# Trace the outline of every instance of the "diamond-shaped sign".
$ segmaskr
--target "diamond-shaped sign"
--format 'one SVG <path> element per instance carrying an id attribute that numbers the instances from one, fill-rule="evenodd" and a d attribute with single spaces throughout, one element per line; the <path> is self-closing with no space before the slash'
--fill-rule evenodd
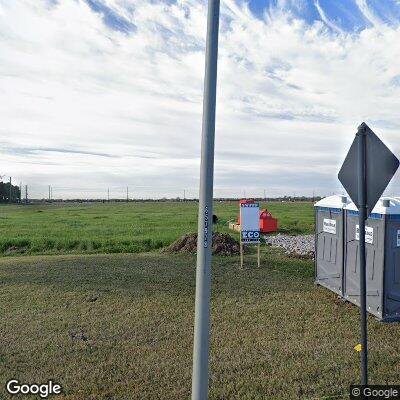
<path id="1" fill-rule="evenodd" d="M 386 188 L 399 166 L 399 161 L 387 147 L 363 121 L 359 128 L 365 132 L 365 157 L 366 161 L 365 165 L 366 177 L 366 194 L 367 216 L 369 215 Z M 357 207 L 359 206 L 358 179 L 358 141 L 360 136 L 356 135 L 340 171 L 338 177 L 343 186 Z"/>

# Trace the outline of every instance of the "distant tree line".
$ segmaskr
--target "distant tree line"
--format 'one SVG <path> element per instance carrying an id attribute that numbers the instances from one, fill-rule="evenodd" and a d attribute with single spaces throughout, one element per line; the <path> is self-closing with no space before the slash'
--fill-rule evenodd
<path id="1" fill-rule="evenodd" d="M 21 195 L 20 188 L 17 186 L 11 184 L 11 191 L 10 188 L 10 182 L 0 182 L 0 203 L 19 203 L 21 200 Z M 10 197 L 11 195 L 11 199 L 10 201 Z"/>

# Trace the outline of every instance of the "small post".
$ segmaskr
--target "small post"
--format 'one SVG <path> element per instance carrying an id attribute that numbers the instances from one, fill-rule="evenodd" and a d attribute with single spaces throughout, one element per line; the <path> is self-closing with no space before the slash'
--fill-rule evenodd
<path id="1" fill-rule="evenodd" d="M 11 205 L 12 199 L 12 179 L 10 176 L 9 181 L 9 202 Z"/>
<path id="2" fill-rule="evenodd" d="M 243 255 L 244 251 L 243 244 L 241 235 L 241 231 L 240 234 L 240 266 L 241 270 L 243 268 L 244 260 L 244 253 Z"/>
<path id="3" fill-rule="evenodd" d="M 360 126 L 357 133 L 358 141 L 358 193 L 359 225 L 360 271 L 360 303 L 361 325 L 361 385 L 368 385 L 368 353 L 367 330 L 367 308 L 366 304 L 367 298 L 366 264 L 365 243 L 365 234 L 366 206 L 366 130 L 364 126 Z"/>
<path id="4" fill-rule="evenodd" d="M 258 243 L 257 248 L 258 264 L 258 268 L 260 268 L 260 243 Z"/>

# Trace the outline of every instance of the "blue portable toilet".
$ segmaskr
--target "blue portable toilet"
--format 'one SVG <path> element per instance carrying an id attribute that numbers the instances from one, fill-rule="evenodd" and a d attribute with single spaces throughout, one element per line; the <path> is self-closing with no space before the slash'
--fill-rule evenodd
<path id="1" fill-rule="evenodd" d="M 375 206 L 366 222 L 365 234 L 366 250 L 367 290 L 367 310 L 381 320 L 386 321 L 400 320 L 400 198 L 392 197 L 382 197 Z M 344 298 L 356 305 L 360 305 L 359 244 L 359 211 L 353 202 L 345 207 L 346 219 L 345 234 Z"/>
<path id="2" fill-rule="evenodd" d="M 345 216 L 344 209 L 350 202 L 349 197 L 342 195 L 334 195 L 325 198 L 315 203 L 315 283 L 327 288 L 341 296 L 343 295 L 344 259 L 344 232 Z"/>

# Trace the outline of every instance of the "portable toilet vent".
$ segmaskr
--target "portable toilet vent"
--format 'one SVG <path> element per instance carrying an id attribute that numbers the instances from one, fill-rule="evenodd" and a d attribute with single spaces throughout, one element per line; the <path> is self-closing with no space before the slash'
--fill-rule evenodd
<path id="1" fill-rule="evenodd" d="M 400 320 L 400 198 L 383 197 L 378 202 L 366 222 L 366 232 L 365 236 L 366 248 L 367 292 L 367 310 L 383 321 Z M 359 244 L 359 220 L 357 207 L 352 203 L 346 206 L 345 245 L 345 262 L 344 299 L 360 306 Z"/>
<path id="2" fill-rule="evenodd" d="M 347 196 L 335 195 L 324 198 L 315 204 L 315 283 L 325 287 L 342 296 L 343 294 L 344 246 L 344 207 L 350 203 L 350 201 Z"/>

